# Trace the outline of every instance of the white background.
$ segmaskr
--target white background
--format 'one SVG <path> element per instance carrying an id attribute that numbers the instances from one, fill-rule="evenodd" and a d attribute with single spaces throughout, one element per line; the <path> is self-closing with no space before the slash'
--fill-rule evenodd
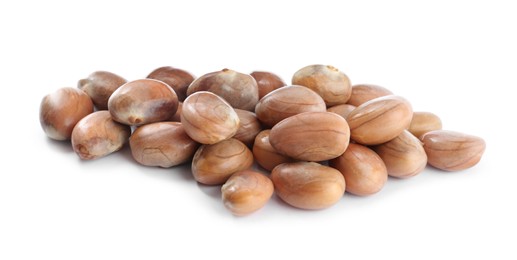
<path id="1" fill-rule="evenodd" d="M 48 1 L 3 1 L 0 5 L 1 140 L 0 207 L 0 259 L 195 259 L 212 258 L 235 259 L 394 259 L 516 259 L 517 212 L 517 171 L 515 167 L 515 90 L 517 86 L 517 10 L 510 1 L 322 1 L 125 1 Z M 363 198 L 347 195 L 334 207 L 321 211 L 305 211 L 292 208 L 275 198 L 260 211 L 245 218 L 233 217 L 222 205 L 218 188 L 197 185 L 187 168 L 161 169 L 140 166 L 133 161 L 128 150 L 95 161 L 85 162 L 78 159 L 67 143 L 48 140 L 40 127 L 38 117 L 39 102 L 44 95 L 64 86 L 76 86 L 76 81 L 96 70 L 112 71 L 130 80 L 141 78 L 157 67 L 168 65 L 185 69 L 198 76 L 227 67 L 238 71 L 267 70 L 277 73 L 288 83 L 295 70 L 313 63 L 331 64 L 346 73 L 354 83 L 372 83 L 382 85 L 410 100 L 415 110 L 433 112 L 441 116 L 445 128 L 481 136 L 488 142 L 485 154 L 478 166 L 461 172 L 445 173 L 430 168 L 409 180 L 390 179 L 381 193 Z"/>

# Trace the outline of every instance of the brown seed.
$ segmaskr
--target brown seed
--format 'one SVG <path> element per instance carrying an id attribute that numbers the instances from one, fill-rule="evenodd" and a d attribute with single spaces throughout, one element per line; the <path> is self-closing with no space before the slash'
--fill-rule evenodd
<path id="1" fill-rule="evenodd" d="M 149 74 L 146 78 L 159 80 L 165 83 L 170 86 L 174 90 L 178 97 L 178 101 L 183 101 L 187 95 L 187 90 L 190 84 L 194 81 L 195 77 L 187 71 L 181 69 L 175 68 L 168 66 L 164 66 L 166 67 L 161 67 L 156 69 Z"/>
<path id="2" fill-rule="evenodd" d="M 191 160 L 199 145 L 187 135 L 181 123 L 175 122 L 157 122 L 138 127 L 130 137 L 130 145 L 133 158 L 140 164 L 148 166 L 158 166 L 166 168 L 185 163 Z"/>
<path id="3" fill-rule="evenodd" d="M 93 104 L 89 96 L 81 90 L 69 87 L 65 87 L 45 96 L 42 100 L 40 106 L 39 115 L 41 127 L 49 138 L 57 140 L 69 140 L 73 129 L 77 122 L 94 111 Z"/>
<path id="4" fill-rule="evenodd" d="M 94 159 L 108 155 L 121 149 L 128 139 L 131 133 L 131 130 L 129 126 L 121 124 L 112 120 L 110 113 L 106 110 L 102 110 L 93 113 L 81 119 L 73 129 L 71 140 L 74 151 L 76 152 L 81 159 L 88 160 Z"/>
<path id="5" fill-rule="evenodd" d="M 248 169 L 253 165 L 253 154 L 243 143 L 235 139 L 231 138 L 211 145 L 202 145 L 195 154 L 192 163 L 192 173 L 195 179 L 200 183 L 208 185 L 219 185 L 225 183 L 230 176 L 236 172 Z"/>
<path id="6" fill-rule="evenodd" d="M 382 159 L 373 151 L 367 147 L 362 145 L 351 143 L 342 155 L 330 161 L 329 165 L 342 173 L 346 182 L 346 191 L 359 196 L 365 196 L 374 194 L 380 191 L 387 181 L 388 175 L 386 167 Z"/>
<path id="7" fill-rule="evenodd" d="M 447 171 L 460 171 L 471 167 L 477 164 L 480 160 L 485 150 L 486 146 L 485 142 L 482 138 L 475 136 L 452 131 L 442 130 L 436 130 L 425 133 L 421 138 L 428 157 L 428 163 L 436 168 Z"/>
<path id="8" fill-rule="evenodd" d="M 340 104 L 345 104 L 349 99 L 352 91 L 349 78 L 342 72 L 341 72 L 336 68 L 332 66 L 318 65 L 309 65 L 299 70 L 293 75 L 292 82 L 293 85 L 299 85 L 307 87 L 318 93 L 323 99 L 328 107 Z"/>
<path id="9" fill-rule="evenodd" d="M 353 105 L 357 107 L 366 102 L 376 98 L 389 95 L 394 95 L 391 91 L 383 87 L 375 85 L 369 84 L 360 84 L 352 86 L 352 93 L 350 98 L 347 103 Z"/>
<path id="10" fill-rule="evenodd" d="M 224 99 L 234 108 L 236 108 L 250 111 L 254 111 L 255 106 L 258 101 L 258 88 L 257 83 L 253 77 L 247 74 L 240 73 L 229 69 L 223 69 L 223 70 L 206 74 L 194 80 L 188 88 L 187 96 L 199 91 L 208 91 L 218 95 Z"/>
<path id="11" fill-rule="evenodd" d="M 183 104 L 184 103 L 180 102 L 179 101 L 178 106 L 176 113 L 168 120 L 175 122 L 181 122 L 181 116 Z"/>
<path id="12" fill-rule="evenodd" d="M 427 163 L 427 157 L 420 141 L 408 131 L 406 130 L 397 137 L 385 143 L 373 147 L 373 150 L 382 158 L 387 168 L 389 176 L 400 178 L 408 178 L 416 175 L 423 171 Z"/>
<path id="13" fill-rule="evenodd" d="M 151 79 L 141 79 L 126 83 L 115 91 L 110 98 L 108 102 L 108 108 L 114 120 L 127 125 L 140 125 L 168 120 L 176 113 L 178 105 L 178 99 L 173 89 L 166 84 L 160 81 Z"/>
<path id="14" fill-rule="evenodd" d="M 274 73 L 261 71 L 255 71 L 250 74 L 256 81 L 258 86 L 259 96 L 259 100 L 270 92 L 274 90 L 282 87 L 286 85 L 282 79 Z"/>
<path id="15" fill-rule="evenodd" d="M 297 114 L 305 112 L 322 112 L 326 111 L 325 101 L 315 92 L 308 88 L 301 86 L 286 86 L 273 91 L 261 99 L 257 104 L 255 111 L 258 119 L 265 125 L 272 128 L 273 126 L 284 119 Z"/>
<path id="16" fill-rule="evenodd" d="M 342 104 L 340 105 L 333 106 L 327 109 L 327 112 L 332 112 L 337 114 L 341 116 L 346 119 L 349 114 L 357 107 L 349 104 Z"/>
<path id="17" fill-rule="evenodd" d="M 295 159 L 306 161 L 322 161 L 332 159 L 341 155 L 346 149 L 349 143 L 350 131 L 346 120 L 334 113 L 324 112 L 305 112 L 285 119 L 274 126 L 271 130 L 269 138 L 270 143 L 278 152 Z"/>
<path id="18" fill-rule="evenodd" d="M 424 134 L 431 131 L 436 130 L 442 130 L 442 123 L 439 117 L 433 113 L 427 112 L 414 112 L 413 115 L 412 120 L 408 129 L 412 134 L 418 138 Z"/>
<path id="19" fill-rule="evenodd" d="M 261 123 L 260 123 L 255 114 L 255 113 L 245 110 L 238 109 L 234 109 L 237 114 L 239 118 L 239 127 L 233 138 L 237 139 L 245 144 L 249 147 L 253 145 L 255 138 L 262 129 Z"/>
<path id="20" fill-rule="evenodd" d="M 189 136 L 196 141 L 203 144 L 213 144 L 232 137 L 238 131 L 240 123 L 239 117 L 232 107 L 224 100 L 220 97 L 210 92 L 204 91 L 200 91 L 188 96 L 186 100 L 183 102 L 181 118 L 181 122 Z"/>
<path id="21" fill-rule="evenodd" d="M 272 170 L 271 179 L 274 184 L 276 194 L 284 201 L 292 206 L 304 209 L 321 209 L 330 207 L 339 201 L 345 192 L 345 180 L 343 176 L 338 170 L 312 162 L 298 162 L 294 163 L 287 163 L 279 165 Z"/>
<path id="22" fill-rule="evenodd" d="M 373 99 L 363 104 L 358 107 L 348 115 L 347 120 L 350 127 L 351 135 L 351 139 L 361 144 L 368 145 L 374 145 L 386 142 L 400 135 L 404 130 L 408 128 L 412 117 L 412 108 L 409 102 L 405 99 L 399 96 L 391 95 Z"/>
<path id="23" fill-rule="evenodd" d="M 236 173 L 231 176 L 221 188 L 223 202 L 225 207 L 235 215 L 242 216 L 250 214 L 262 208 L 269 200 L 273 194 L 274 188 L 272 181 L 269 178 L 258 172 L 249 170 L 245 170 Z"/>
<path id="24" fill-rule="evenodd" d="M 272 147 L 269 141 L 269 135 L 271 130 L 267 129 L 262 131 L 256 136 L 252 151 L 255 159 L 260 166 L 269 171 L 270 171 L 275 167 L 280 164 L 284 163 L 293 162 L 294 160 L 287 156 L 281 154 Z"/>
<path id="25" fill-rule="evenodd" d="M 127 82 L 125 79 L 113 73 L 105 71 L 96 71 L 89 75 L 87 78 L 79 80 L 78 84 L 78 88 L 82 90 L 88 94 L 92 100 L 95 106 L 99 110 L 108 110 L 108 101 L 113 92 L 121 86 Z"/>

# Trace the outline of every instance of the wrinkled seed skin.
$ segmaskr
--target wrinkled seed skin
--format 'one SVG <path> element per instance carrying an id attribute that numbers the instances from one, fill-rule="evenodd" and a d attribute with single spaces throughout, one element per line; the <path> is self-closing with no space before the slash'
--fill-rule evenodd
<path id="1" fill-rule="evenodd" d="M 190 73 L 184 70 L 168 66 L 164 66 L 156 69 L 149 74 L 146 78 L 159 80 L 165 83 L 170 86 L 174 90 L 178 97 L 178 101 L 184 101 L 187 95 L 187 90 L 190 84 L 194 81 L 195 77 Z"/>
<path id="2" fill-rule="evenodd" d="M 291 158 L 282 154 L 281 154 L 272 147 L 269 141 L 269 135 L 271 130 L 267 129 L 262 131 L 256 136 L 252 151 L 255 159 L 258 164 L 266 170 L 270 171 L 279 164 L 291 162 L 295 161 Z"/>
<path id="3" fill-rule="evenodd" d="M 257 83 L 252 76 L 227 69 L 223 69 L 223 70 L 206 74 L 193 81 L 187 90 L 187 96 L 199 91 L 209 91 L 219 96 L 225 100 L 234 108 L 253 111 L 259 99 L 258 88 Z"/>
<path id="4" fill-rule="evenodd" d="M 188 135 L 197 142 L 204 144 L 213 144 L 230 138 L 236 134 L 240 125 L 240 121 L 239 117 L 233 108 L 222 98 L 210 92 L 204 91 L 199 91 L 187 97 L 187 98 L 183 103 L 181 115 L 181 121 Z"/>
<path id="5" fill-rule="evenodd" d="M 416 137 L 412 135 L 409 131 L 405 130 L 397 137 L 385 143 L 373 147 L 373 150 L 382 158 L 387 168 L 389 176 L 400 178 L 407 178 L 415 176 L 424 170 L 427 163 L 427 156 L 421 143 Z"/>
<path id="6" fill-rule="evenodd" d="M 387 169 L 383 161 L 374 151 L 363 145 L 351 143 L 342 155 L 329 161 L 329 165 L 342 173 L 345 179 L 346 185 L 346 192 L 360 196 L 366 196 L 374 194 L 380 191 L 384 186 L 388 177 Z"/>
<path id="7" fill-rule="evenodd" d="M 353 105 L 357 107 L 366 102 L 376 98 L 389 95 L 394 95 L 391 91 L 383 87 L 377 85 L 367 84 L 352 85 L 352 93 L 350 98 L 347 103 Z"/>
<path id="8" fill-rule="evenodd" d="M 253 145 L 255 138 L 260 131 L 262 130 L 262 126 L 260 122 L 256 117 L 255 113 L 245 110 L 238 109 L 234 109 L 237 114 L 239 118 L 239 127 L 233 138 L 237 139 L 245 144 L 249 147 Z"/>
<path id="9" fill-rule="evenodd" d="M 104 71 L 95 71 L 86 78 L 78 81 L 78 88 L 82 90 L 89 95 L 93 102 L 95 106 L 98 110 L 108 110 L 108 101 L 113 92 L 128 81 L 120 76 L 110 72 Z"/>
<path id="10" fill-rule="evenodd" d="M 297 162 L 295 163 L 287 163 L 279 165 L 273 169 L 271 176 L 275 189 L 276 194 L 285 202 L 297 208 L 314 210 L 327 208 L 337 203 L 343 195 L 346 187 L 344 177 L 338 170 L 312 162 Z"/>
<path id="11" fill-rule="evenodd" d="M 129 126 L 121 124 L 112 120 L 110 113 L 105 110 L 92 113 L 80 120 L 74 128 L 72 134 L 71 141 L 73 149 L 82 160 L 90 160 L 102 157 L 108 155 L 121 149 L 128 139 L 131 134 L 131 130 Z"/>
<path id="12" fill-rule="evenodd" d="M 108 108 L 114 120 L 123 124 L 136 126 L 156 122 L 164 121 L 169 119 L 176 113 L 178 105 L 178 99 L 173 89 L 166 84 L 160 81 L 152 79 L 139 79 L 125 84 L 116 90 L 109 99 L 108 104 Z"/>
<path id="13" fill-rule="evenodd" d="M 479 162 L 486 148 L 486 143 L 482 138 L 475 136 L 453 131 L 441 130 L 429 131 L 421 137 L 425 151 L 428 157 L 428 163 L 432 166 L 439 169 L 447 171 L 460 171 L 474 166 Z"/>
<path id="14" fill-rule="evenodd" d="M 284 81 L 277 75 L 273 73 L 269 72 L 261 71 L 255 71 L 250 74 L 255 80 L 256 80 L 258 88 L 259 94 L 259 101 L 263 97 L 269 93 L 274 90 L 282 87 L 286 85 Z"/>
<path id="15" fill-rule="evenodd" d="M 222 198 L 224 206 L 233 214 L 237 216 L 243 216 L 248 215 L 262 208 L 270 199 L 274 191 L 274 187 L 272 181 L 266 176 L 258 172 L 249 170 L 245 170 L 236 173 L 231 176 L 221 188 Z"/>
<path id="16" fill-rule="evenodd" d="M 47 136 L 52 139 L 57 140 L 70 140 L 74 126 L 83 118 L 94 111 L 92 100 L 86 93 L 78 89 L 69 87 L 65 87 L 45 96 L 42 100 L 40 105 L 39 116 L 41 126 Z"/>
<path id="17" fill-rule="evenodd" d="M 255 112 L 259 120 L 268 127 L 272 127 L 282 120 L 291 116 L 305 112 L 322 112 L 326 111 L 326 106 L 324 101 L 317 93 L 310 89 L 302 86 L 285 86 L 271 92 L 260 100 L 255 107 Z"/>
<path id="18" fill-rule="evenodd" d="M 327 110 L 327 112 L 330 112 L 335 113 L 341 116 L 345 119 L 346 119 L 349 114 L 357 107 L 349 104 L 340 104 L 342 105 L 338 105 L 330 107 Z"/>
<path id="19" fill-rule="evenodd" d="M 157 166 L 166 168 L 189 162 L 200 145 L 190 138 L 186 133 L 181 123 L 175 122 L 158 122 L 140 126 L 134 131 L 129 140 L 132 156 L 140 164 L 148 166 Z"/>
<path id="20" fill-rule="evenodd" d="M 351 95 L 352 91 L 350 80 L 345 74 L 332 66 L 328 65 L 309 65 L 299 70 L 293 75 L 292 82 L 293 85 L 299 85 L 307 87 L 313 90 L 322 97 L 328 107 L 347 103 Z"/>
<path id="21" fill-rule="evenodd" d="M 278 152 L 294 159 L 306 161 L 323 161 L 335 158 L 341 155 L 346 149 L 349 143 L 350 131 L 346 120 L 334 113 L 326 112 L 305 112 L 285 119 L 274 126 L 271 130 L 269 138 L 270 143 Z"/>
<path id="22" fill-rule="evenodd" d="M 432 113 L 428 112 L 414 112 L 413 115 L 412 120 L 408 129 L 412 134 L 418 138 L 424 134 L 431 131 L 436 130 L 442 130 L 442 123 L 440 118 L 436 115 Z"/>
<path id="23" fill-rule="evenodd" d="M 245 144 L 235 139 L 231 138 L 211 145 L 202 145 L 195 154 L 192 163 L 192 173 L 195 179 L 200 183 L 208 185 L 219 185 L 225 183 L 232 174 L 236 172 L 248 169 L 253 165 L 253 153 L 247 148 Z"/>
<path id="24" fill-rule="evenodd" d="M 347 120 L 350 127 L 351 135 L 351 139 L 361 144 L 368 145 L 377 145 L 388 141 L 400 135 L 404 130 L 408 128 L 412 118 L 412 106 L 407 100 L 399 96 L 390 95 L 373 99 L 359 106 L 348 115 Z"/>

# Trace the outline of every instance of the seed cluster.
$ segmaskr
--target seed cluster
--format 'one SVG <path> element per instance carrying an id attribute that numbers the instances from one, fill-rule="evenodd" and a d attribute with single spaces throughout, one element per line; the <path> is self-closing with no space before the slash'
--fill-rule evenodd
<path id="1" fill-rule="evenodd" d="M 331 206 L 341 199 L 345 191 L 358 196 L 372 195 L 380 191 L 389 177 L 408 178 L 419 174 L 428 164 L 443 171 L 458 171 L 472 167 L 480 161 L 485 149 L 485 141 L 479 137 L 452 131 L 442 130 L 442 122 L 437 115 L 427 112 L 414 112 L 409 101 L 380 86 L 367 84 L 352 85 L 347 75 L 332 66 L 312 65 L 300 69 L 292 76 L 292 85 L 287 86 L 279 76 L 269 72 L 257 71 L 246 74 L 227 69 L 206 74 L 198 78 L 186 71 L 171 67 L 161 67 L 150 73 L 147 78 L 130 81 L 110 72 L 98 71 L 79 81 L 78 88 L 64 87 L 44 97 L 40 107 L 40 123 L 47 137 L 57 140 L 70 140 L 74 150 L 81 159 L 90 160 L 108 155 L 119 150 L 128 142 L 134 160 L 143 165 L 167 168 L 190 162 L 193 176 L 197 182 L 207 185 L 221 185 L 222 199 L 225 207 L 235 215 L 247 215 L 261 209 L 274 193 L 289 205 L 304 209 L 323 209 Z M 259 166 L 256 171 L 252 169 L 255 162 Z"/>

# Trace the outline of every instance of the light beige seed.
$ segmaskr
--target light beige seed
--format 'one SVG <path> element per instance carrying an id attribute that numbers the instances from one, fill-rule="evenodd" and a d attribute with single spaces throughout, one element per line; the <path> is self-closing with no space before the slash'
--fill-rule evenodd
<path id="1" fill-rule="evenodd" d="M 110 97 L 108 103 L 108 108 L 114 121 L 128 125 L 132 125 L 136 126 L 156 122 L 164 121 L 169 119 L 176 113 L 178 105 L 178 99 L 176 94 L 173 89 L 166 84 L 160 81 L 151 79 L 139 79 L 125 84 L 118 88 Z"/>
<path id="2" fill-rule="evenodd" d="M 280 164 L 284 163 L 293 162 L 294 160 L 289 157 L 279 153 L 276 149 L 272 147 L 269 141 L 269 136 L 271 129 L 261 131 L 256 137 L 253 147 L 253 154 L 256 161 L 260 166 L 269 171 L 270 171 L 275 167 Z"/>
<path id="3" fill-rule="evenodd" d="M 440 118 L 436 115 L 432 113 L 428 112 L 413 112 L 413 116 L 408 130 L 415 136 L 418 138 L 424 134 L 431 131 L 436 130 L 442 130 L 442 123 Z"/>
<path id="4" fill-rule="evenodd" d="M 81 90 L 69 87 L 64 87 L 44 97 L 41 102 L 39 113 L 40 124 L 45 133 L 49 138 L 57 140 L 70 140 L 74 126 L 83 118 L 94 111 L 93 103 L 89 96 Z"/>
<path id="5" fill-rule="evenodd" d="M 341 116 L 346 119 L 349 114 L 357 107 L 349 104 L 342 104 L 340 105 L 333 106 L 327 109 L 327 112 L 332 112 L 337 114 Z"/>
<path id="6" fill-rule="evenodd" d="M 328 107 L 334 106 L 340 104 L 345 104 L 350 98 L 352 91 L 349 78 L 345 74 L 334 67 L 329 65 L 309 65 L 299 70 L 293 75 L 292 82 L 293 85 L 299 85 L 307 87 L 313 90 L 322 97 Z"/>
<path id="7" fill-rule="evenodd" d="M 234 108 L 253 111 L 259 99 L 259 93 L 257 83 L 253 77 L 247 74 L 240 73 L 229 69 L 223 69 L 223 70 L 206 74 L 198 78 L 191 83 L 187 90 L 187 96 L 199 91 L 209 91 L 219 96 L 225 100 Z"/>
<path id="8" fill-rule="evenodd" d="M 262 208 L 270 199 L 273 193 L 274 189 L 272 181 L 264 175 L 258 172 L 249 170 L 245 170 L 236 173 L 231 176 L 221 188 L 222 198 L 225 207 L 235 215 L 242 216 L 250 214 Z"/>
<path id="9" fill-rule="evenodd" d="M 284 119 L 304 112 L 322 112 L 326 111 L 326 106 L 324 101 L 317 93 L 310 89 L 302 86 L 285 86 L 271 92 L 259 101 L 255 109 L 257 117 L 265 126 L 272 127 Z"/>
<path id="10" fill-rule="evenodd" d="M 187 135 L 181 123 L 177 122 L 158 122 L 141 126 L 136 129 L 131 136 L 129 142 L 133 158 L 140 164 L 148 166 L 158 166 L 166 168 L 185 163 L 191 160 L 199 145 Z"/>
<path id="11" fill-rule="evenodd" d="M 329 165 L 342 173 L 346 182 L 346 191 L 355 195 L 362 196 L 372 195 L 380 191 L 384 186 L 387 180 L 388 176 L 386 167 L 383 161 L 374 151 L 363 145 L 351 143 L 342 155 L 329 161 Z"/>
<path id="12" fill-rule="evenodd" d="M 84 160 L 91 160 L 106 156 L 121 149 L 128 140 L 131 133 L 130 127 L 114 121 L 108 111 L 102 110 L 90 114 L 79 121 L 75 126 L 72 133 L 71 140 L 72 146 L 77 155 Z"/>
<path id="13" fill-rule="evenodd" d="M 377 85 L 367 84 L 352 85 L 352 93 L 350 98 L 347 103 L 353 105 L 357 107 L 366 102 L 376 98 L 389 95 L 394 95 L 391 91 L 383 87 Z"/>
<path id="14" fill-rule="evenodd" d="M 230 176 L 236 172 L 248 169 L 253 165 L 253 154 L 243 143 L 235 139 L 231 138 L 211 145 L 202 145 L 195 154 L 192 163 L 192 173 L 195 179 L 200 183 L 208 185 L 219 185 L 225 183 Z"/>
<path id="15" fill-rule="evenodd" d="M 260 131 L 262 130 L 262 126 L 260 122 L 256 117 L 255 113 L 249 111 L 238 109 L 234 109 L 239 118 L 239 127 L 237 131 L 233 137 L 238 140 L 241 141 L 249 147 L 253 145 L 255 138 Z"/>
<path id="16" fill-rule="evenodd" d="M 182 104 L 181 121 L 187 134 L 196 141 L 203 144 L 213 144 L 231 138 L 238 130 L 240 123 L 239 117 L 232 107 L 222 98 L 210 92 L 204 91 L 200 91 L 188 96 Z"/>
<path id="17" fill-rule="evenodd" d="M 271 130 L 269 138 L 270 143 L 278 152 L 294 159 L 306 161 L 323 161 L 335 158 L 341 155 L 346 149 L 349 143 L 350 131 L 346 120 L 334 113 L 326 112 L 305 112 L 285 119 L 274 126 Z"/>
<path id="18" fill-rule="evenodd" d="M 388 173 L 390 176 L 400 178 L 408 178 L 416 175 L 423 171 L 427 163 L 427 157 L 420 141 L 408 131 L 406 130 L 397 137 L 383 144 L 372 147 L 382 159 L 387 167 Z"/>
<path id="19" fill-rule="evenodd" d="M 350 127 L 351 135 L 351 139 L 361 144 L 368 145 L 374 145 L 383 143 L 391 140 L 401 134 L 404 130 L 408 128 L 412 117 L 412 108 L 409 102 L 405 99 L 399 96 L 391 95 L 373 99 L 363 104 L 358 107 L 348 115 L 347 120 Z"/>
<path id="20" fill-rule="evenodd" d="M 274 184 L 276 194 L 284 201 L 292 206 L 304 209 L 322 209 L 327 208 L 337 203 L 342 197 L 345 191 L 345 180 L 342 174 L 336 169 L 313 162 L 298 162 L 294 163 L 287 163 L 279 165 L 272 170 L 271 179 Z"/>
<path id="21" fill-rule="evenodd" d="M 448 171 L 460 171 L 474 166 L 479 162 L 486 148 L 486 143 L 482 138 L 475 136 L 453 131 L 441 130 L 429 131 L 421 137 L 425 151 L 428 157 L 428 163 L 436 168 Z"/>

